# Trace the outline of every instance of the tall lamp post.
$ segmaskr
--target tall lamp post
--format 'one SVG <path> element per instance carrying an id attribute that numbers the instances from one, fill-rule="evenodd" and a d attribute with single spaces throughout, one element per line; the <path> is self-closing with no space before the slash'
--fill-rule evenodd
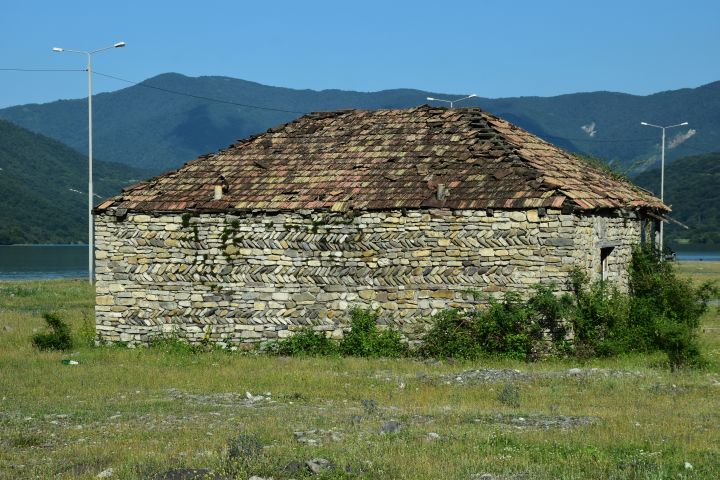
<path id="1" fill-rule="evenodd" d="M 94 268 L 94 245 L 92 209 L 93 205 L 93 132 L 92 109 L 92 56 L 97 53 L 116 48 L 121 48 L 125 46 L 125 42 L 118 42 L 110 46 L 91 51 L 84 51 L 60 48 L 56 47 L 52 49 L 55 52 L 66 52 L 83 54 L 87 56 L 88 99 L 88 149 L 89 169 L 88 192 L 88 240 L 89 244 L 88 255 L 88 260 L 89 282 L 93 284 Z"/>
<path id="2" fill-rule="evenodd" d="M 647 126 L 662 129 L 661 157 L 661 183 L 660 198 L 663 203 L 664 201 L 664 175 L 665 153 L 665 143 L 666 135 L 665 130 L 671 128 L 688 125 L 688 122 L 667 126 L 661 126 L 648 123 L 642 121 L 640 125 Z M 660 238 L 659 243 L 661 255 L 663 254 L 663 244 L 664 236 L 663 238 L 664 231 L 663 227 L 663 223 L 661 220 L 660 225 Z"/>
<path id="3" fill-rule="evenodd" d="M 476 93 L 462 98 L 451 100 L 441 99 L 430 97 L 425 98 L 429 101 L 436 101 L 448 103 L 450 106 L 450 108 L 453 108 L 454 104 L 463 100 L 467 100 L 468 99 L 477 97 Z"/>

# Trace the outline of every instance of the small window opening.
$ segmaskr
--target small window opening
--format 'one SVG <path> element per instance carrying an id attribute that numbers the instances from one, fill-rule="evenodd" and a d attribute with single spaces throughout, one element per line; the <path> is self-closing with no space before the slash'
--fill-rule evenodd
<path id="1" fill-rule="evenodd" d="M 606 281 L 609 276 L 609 260 L 612 250 L 613 252 L 613 247 L 605 247 L 600 249 L 601 269 L 601 275 L 602 281 Z"/>

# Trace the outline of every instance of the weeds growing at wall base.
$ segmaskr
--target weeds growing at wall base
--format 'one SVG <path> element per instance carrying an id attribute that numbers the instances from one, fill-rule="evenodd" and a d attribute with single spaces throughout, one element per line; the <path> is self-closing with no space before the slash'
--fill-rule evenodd
<path id="1" fill-rule="evenodd" d="M 678 275 L 673 265 L 663 260 L 650 247 L 638 247 L 634 252 L 630 269 L 629 293 L 623 293 L 610 283 L 602 281 L 591 283 L 583 272 L 576 270 L 571 275 L 571 293 L 558 293 L 554 285 L 537 285 L 532 296 L 524 301 L 517 293 L 509 292 L 500 300 L 489 297 L 487 305 L 467 311 L 452 309 L 440 312 L 431 319 L 432 327 L 423 338 L 421 346 L 413 353 L 401 344 L 399 332 L 391 329 L 379 333 L 376 326 L 377 313 L 370 310 L 354 309 L 351 313 L 351 329 L 338 345 L 321 333 L 306 330 L 276 344 L 274 352 L 284 355 L 346 355 L 366 357 L 395 357 L 411 354 L 427 358 L 450 358 L 471 360 L 492 356 L 531 361 L 550 356 L 588 358 L 613 356 L 625 353 L 662 351 L 666 353 L 670 369 L 686 366 L 701 366 L 703 362 L 697 335 L 700 319 L 708 308 L 708 301 L 719 291 L 710 281 L 698 285 Z"/>

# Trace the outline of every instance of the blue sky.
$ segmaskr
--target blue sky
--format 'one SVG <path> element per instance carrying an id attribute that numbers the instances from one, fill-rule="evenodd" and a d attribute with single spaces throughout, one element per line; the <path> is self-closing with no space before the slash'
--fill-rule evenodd
<path id="1" fill-rule="evenodd" d="M 124 39 L 129 46 L 96 56 L 95 70 L 138 81 L 170 70 L 192 76 L 222 75 L 293 88 L 327 89 L 332 88 L 367 91 L 403 87 L 494 97 L 539 95 L 544 96 L 583 91 L 608 90 L 639 94 L 696 86 L 719 80 L 720 2 L 714 1 L 519 1 L 426 2 L 420 1 L 275 1 L 271 2 L 215 1 L 83 1 L 57 2 L 12 0 L 4 3 L 0 20 L 0 68 L 84 69 L 85 59 L 78 55 L 52 53 L 52 46 L 92 50 Z M 29 73 L 0 71 L 0 106 L 83 97 L 87 87 L 83 72 Z M 111 79 L 95 78 L 96 91 L 115 90 L 127 86 Z"/>

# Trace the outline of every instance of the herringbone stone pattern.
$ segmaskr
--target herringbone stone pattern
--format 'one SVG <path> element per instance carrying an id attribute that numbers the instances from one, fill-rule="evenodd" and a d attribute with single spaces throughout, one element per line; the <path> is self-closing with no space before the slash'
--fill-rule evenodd
<path id="1" fill-rule="evenodd" d="M 206 337 L 221 344 L 244 347 L 291 334 L 307 325 L 339 338 L 347 326 L 347 311 L 354 306 L 380 309 L 380 323 L 399 328 L 409 341 L 415 341 L 426 330 L 430 316 L 445 308 L 470 308 L 489 295 L 500 295 L 506 291 L 529 292 L 536 283 L 555 283 L 563 289 L 574 266 L 596 276 L 601 272 L 600 247 L 613 246 L 607 267 L 609 277 L 624 285 L 632 246 L 640 241 L 641 219 L 636 216 L 565 214 L 558 210 L 501 211 L 432 209 L 415 211 L 347 212 L 300 211 L 289 213 L 270 213 L 157 215 L 131 214 L 123 219 L 107 214 L 96 217 L 97 267 L 97 329 L 100 340 L 145 343 L 155 336 L 172 333 L 196 342 Z"/>

